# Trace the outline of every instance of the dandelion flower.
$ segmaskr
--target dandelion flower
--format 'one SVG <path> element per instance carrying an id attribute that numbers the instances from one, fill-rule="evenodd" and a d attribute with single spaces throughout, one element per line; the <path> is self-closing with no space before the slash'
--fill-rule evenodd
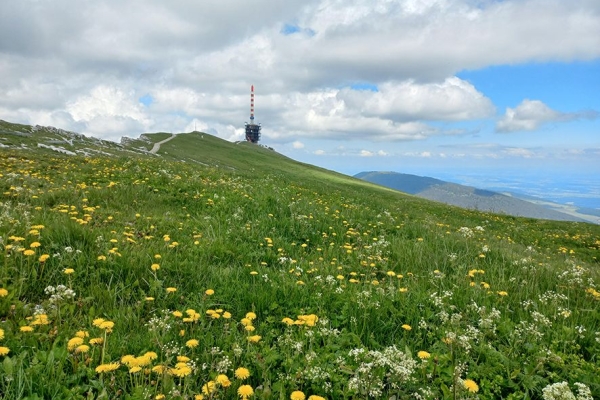
<path id="1" fill-rule="evenodd" d="M 63 272 L 68 275 L 72 274 L 76 271 L 74 269 L 70 268 L 65 268 Z"/>
<path id="2" fill-rule="evenodd" d="M 404 293 L 408 291 L 408 288 L 402 287 L 404 288 L 400 288 L 399 291 L 400 293 Z"/>
<path id="3" fill-rule="evenodd" d="M 241 367 L 240 367 L 236 369 L 234 373 L 235 377 L 242 380 L 247 379 L 249 376 L 250 378 L 250 372 L 247 368 Z"/>
<path id="4" fill-rule="evenodd" d="M 155 263 L 151 265 L 151 269 L 152 271 L 156 271 L 160 269 L 160 265 L 156 263 Z"/>
<path id="5" fill-rule="evenodd" d="M 476 382 L 470 379 L 467 379 L 463 381 L 463 385 L 469 392 L 474 393 L 478 392 L 479 391 L 479 387 Z"/>
<path id="6" fill-rule="evenodd" d="M 104 339 L 102 338 L 93 338 L 89 340 L 89 343 L 92 345 L 101 345 L 104 341 Z"/>
<path id="7" fill-rule="evenodd" d="M 88 352 L 90 348 L 88 345 L 83 344 L 78 346 L 75 349 L 75 353 L 78 354 L 82 353 L 86 353 Z"/>
<path id="8" fill-rule="evenodd" d="M 407 324 L 403 324 L 402 327 L 404 330 L 409 331 L 413 328 L 411 326 Z"/>
<path id="9" fill-rule="evenodd" d="M 8 291 L 6 289 L 2 288 L 0 288 L 0 297 L 6 297 L 8 295 Z"/>
<path id="10" fill-rule="evenodd" d="M 312 395 L 308 397 L 308 400 L 327 400 L 324 397 L 316 395 Z"/>
<path id="11" fill-rule="evenodd" d="M 199 345 L 199 341 L 196 339 L 191 339 L 186 342 L 186 346 L 190 348 L 194 348 L 198 346 Z"/>
<path id="12" fill-rule="evenodd" d="M 67 346 L 68 350 L 71 351 L 75 350 L 79 345 L 83 344 L 83 338 L 79 337 L 75 337 L 73 338 L 72 338 L 68 341 Z"/>
<path id="13" fill-rule="evenodd" d="M 216 388 L 216 383 L 213 381 L 209 381 L 209 382 L 202 386 L 202 392 L 207 395 L 210 395 Z"/>
<path id="14" fill-rule="evenodd" d="M 238 394 L 242 400 L 246 400 L 251 396 L 254 394 L 253 388 L 249 385 L 243 385 L 239 387 L 237 392 Z"/>
<path id="15" fill-rule="evenodd" d="M 0 328 L 0 340 L 4 339 L 4 330 Z"/>
<path id="16" fill-rule="evenodd" d="M 284 318 L 283 318 L 281 322 L 289 326 L 293 325 L 294 323 L 294 322 L 291 318 L 287 317 L 286 317 Z"/>
<path id="17" fill-rule="evenodd" d="M 141 371 L 142 368 L 139 366 L 134 366 L 129 369 L 129 373 L 134 374 L 140 371 Z"/>
<path id="18" fill-rule="evenodd" d="M 246 339 L 250 342 L 253 343 L 258 343 L 262 337 L 259 335 L 253 335 L 255 336 L 250 336 Z"/>
<path id="19" fill-rule="evenodd" d="M 164 394 L 159 394 L 155 396 L 154 399 L 157 400 L 164 400 L 166 398 Z"/>
<path id="20" fill-rule="evenodd" d="M 184 314 L 180 311 L 176 311 L 178 310 L 172 312 L 172 315 L 177 318 L 181 318 L 183 315 Z"/>
<path id="21" fill-rule="evenodd" d="M 204 396 L 202 394 L 198 394 L 194 396 L 194 400 L 204 400 Z"/>
<path id="22" fill-rule="evenodd" d="M 248 332 L 253 332 L 255 329 L 255 327 L 251 325 L 247 325 L 246 327 L 245 325 L 245 330 Z"/>
<path id="23" fill-rule="evenodd" d="M 205 292 L 206 295 L 210 296 L 214 294 L 215 293 L 213 289 L 207 289 Z"/>
<path id="24" fill-rule="evenodd" d="M 301 391 L 295 391 L 291 393 L 290 398 L 292 400 L 304 400 L 305 398 L 305 394 Z"/>
<path id="25" fill-rule="evenodd" d="M 216 379 L 216 382 L 220 384 L 221 386 L 225 387 L 229 387 L 231 384 L 231 382 L 228 377 L 224 374 L 219 374 Z"/>
<path id="26" fill-rule="evenodd" d="M 192 369 L 188 366 L 184 364 L 180 365 L 176 368 L 170 370 L 170 373 L 175 376 L 182 378 L 192 373 Z"/>
<path id="27" fill-rule="evenodd" d="M 173 293 L 177 291 L 177 288 L 173 287 L 168 287 L 167 289 L 166 287 L 166 292 L 169 293 Z"/>
<path id="28" fill-rule="evenodd" d="M 145 301 L 151 302 L 149 301 L 153 301 L 156 299 L 153 297 L 145 297 Z"/>
<path id="29" fill-rule="evenodd" d="M 223 313 L 222 317 L 226 319 L 230 319 L 231 317 L 231 313 L 226 311 L 226 312 Z"/>
<path id="30" fill-rule="evenodd" d="M 509 294 L 505 291 L 499 291 L 496 293 L 500 296 L 506 296 Z"/>
<path id="31" fill-rule="evenodd" d="M 98 325 L 99 328 L 104 330 L 109 333 L 113 331 L 112 330 L 114 326 L 114 322 L 110 321 L 104 321 Z"/>
<path id="32" fill-rule="evenodd" d="M 257 317 L 257 315 L 253 312 L 248 312 L 245 317 L 250 320 L 251 320 L 251 321 L 256 319 Z"/>
<path id="33" fill-rule="evenodd" d="M 29 326 L 21 326 L 20 329 L 21 332 L 31 332 L 33 331 L 33 327 Z"/>
<path id="34" fill-rule="evenodd" d="M 428 359 L 430 357 L 430 353 L 429 353 L 425 351 L 419 351 L 417 354 L 417 356 L 421 359 Z"/>
<path id="35" fill-rule="evenodd" d="M 28 250 L 23 251 L 23 255 L 27 256 L 31 256 L 35 254 L 35 251 L 30 249 L 26 249 Z"/>
<path id="36" fill-rule="evenodd" d="M 256 271 L 251 271 L 250 274 L 253 275 L 258 275 L 258 272 Z"/>
<path id="37" fill-rule="evenodd" d="M 8 347 L 0 346 L 0 356 L 6 356 L 10 351 L 10 349 Z"/>
<path id="38" fill-rule="evenodd" d="M 39 258 L 39 262 L 43 263 L 50 258 L 50 255 L 46 254 L 42 254 Z"/>
<path id="39" fill-rule="evenodd" d="M 117 362 L 114 363 L 102 364 L 97 367 L 96 367 L 95 371 L 98 373 L 110 372 L 115 370 L 119 368 L 120 364 Z"/>

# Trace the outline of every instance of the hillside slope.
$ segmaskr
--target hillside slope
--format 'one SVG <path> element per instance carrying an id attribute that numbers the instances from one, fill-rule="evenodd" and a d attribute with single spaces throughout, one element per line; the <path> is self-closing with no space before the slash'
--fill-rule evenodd
<path id="1" fill-rule="evenodd" d="M 585 221 L 585 219 L 550 209 L 540 205 L 503 194 L 448 182 L 432 178 L 393 172 L 361 172 L 354 177 L 427 199 L 468 209 L 485 211 L 515 216 L 562 221 Z"/>
<path id="2" fill-rule="evenodd" d="M 589 397 L 599 397 L 600 305 L 600 225 L 519 218 L 451 207 L 297 162 L 266 149 L 245 143 L 233 144 L 202 133 L 179 134 L 150 155 L 153 145 L 171 136 L 167 133 L 148 134 L 116 145 L 53 129 L 12 125 L 0 132 L 0 375 L 0 393 L 6 399 L 279 399 L 454 398 L 459 399 L 488 398 L 539 399 L 558 382 L 563 391 L 590 391 Z"/>

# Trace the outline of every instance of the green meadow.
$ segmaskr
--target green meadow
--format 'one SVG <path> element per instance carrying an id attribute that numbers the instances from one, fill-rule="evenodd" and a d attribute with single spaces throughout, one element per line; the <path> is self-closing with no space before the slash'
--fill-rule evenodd
<path id="1" fill-rule="evenodd" d="M 477 399 L 600 399 L 600 225 L 528 219 L 470 211 L 423 200 L 286 158 L 269 149 L 246 143 L 232 143 L 198 132 L 178 135 L 153 156 L 146 151 L 170 134 L 150 134 L 121 146 L 61 132 L 1 122 L 0 132 L 0 399 Z"/>

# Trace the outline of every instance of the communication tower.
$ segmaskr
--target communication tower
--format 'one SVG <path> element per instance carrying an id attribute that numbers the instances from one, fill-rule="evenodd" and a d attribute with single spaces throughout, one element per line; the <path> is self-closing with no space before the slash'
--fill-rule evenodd
<path id="1" fill-rule="evenodd" d="M 253 143 L 258 143 L 260 138 L 261 124 L 254 124 L 254 87 L 252 84 L 251 88 L 250 101 L 250 123 L 246 123 L 245 126 L 246 141 Z"/>

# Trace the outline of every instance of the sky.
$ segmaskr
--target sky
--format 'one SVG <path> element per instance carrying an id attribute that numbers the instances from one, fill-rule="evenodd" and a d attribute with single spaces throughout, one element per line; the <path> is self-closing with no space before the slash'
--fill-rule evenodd
<path id="1" fill-rule="evenodd" d="M 231 141 L 244 140 L 244 123 L 249 121 L 250 86 L 255 85 L 255 121 L 262 123 L 261 143 L 294 159 L 352 175 L 362 171 L 385 170 L 433 176 L 473 173 L 485 177 L 513 174 L 538 177 L 578 174 L 600 177 L 600 0 L 202 0 L 1 0 L 0 5 L 0 119 L 18 123 L 48 125 L 114 141 L 148 132 L 187 132 L 197 129 Z"/>

